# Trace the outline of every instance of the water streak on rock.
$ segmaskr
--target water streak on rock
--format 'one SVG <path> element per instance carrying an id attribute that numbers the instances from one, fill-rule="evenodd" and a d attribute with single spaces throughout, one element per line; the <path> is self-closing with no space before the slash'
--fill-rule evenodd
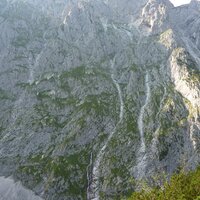
<path id="1" fill-rule="evenodd" d="M 113 136 L 115 134 L 117 125 L 122 121 L 124 113 L 124 104 L 121 89 L 119 83 L 115 80 L 114 75 L 112 72 L 111 77 L 111 78 L 114 84 L 117 89 L 118 94 L 119 98 L 120 106 L 119 120 L 115 128 L 110 134 L 107 140 L 97 155 L 97 158 L 93 165 L 92 174 L 92 175 L 87 191 L 87 196 L 88 200 L 98 200 L 100 199 L 99 194 L 99 184 L 100 167 L 101 161 L 104 155 L 106 147 Z M 112 71 L 114 70 L 115 58 L 111 61 L 111 67 Z"/>
<path id="2" fill-rule="evenodd" d="M 147 160 L 146 149 L 144 133 L 144 116 L 146 108 L 147 107 L 150 100 L 151 94 L 151 92 L 149 82 L 149 73 L 147 72 L 145 76 L 145 80 L 146 96 L 145 102 L 143 106 L 141 108 L 138 120 L 138 125 L 140 136 L 141 142 L 140 147 L 138 152 L 137 171 L 137 177 L 141 178 L 142 177 L 145 175 L 146 161 Z"/>

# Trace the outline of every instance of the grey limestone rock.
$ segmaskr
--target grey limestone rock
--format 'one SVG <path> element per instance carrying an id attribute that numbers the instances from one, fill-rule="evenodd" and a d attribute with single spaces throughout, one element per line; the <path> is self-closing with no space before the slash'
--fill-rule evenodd
<path id="1" fill-rule="evenodd" d="M 199 165 L 200 141 L 200 26 L 200 2 L 196 0 L 187 5 L 175 7 L 167 0 L 59 0 L 1 0 L 0 5 L 0 156 L 0 176 L 10 176 L 18 182 L 16 184 L 9 179 L 12 188 L 19 187 L 26 191 L 31 190 L 44 199 L 52 200 L 105 199 L 114 199 L 127 196 L 138 188 L 138 180 L 146 179 L 151 182 L 151 178 L 162 172 L 170 175 L 181 167 L 190 171 Z M 7 180 L 1 177 L 1 181 Z"/>

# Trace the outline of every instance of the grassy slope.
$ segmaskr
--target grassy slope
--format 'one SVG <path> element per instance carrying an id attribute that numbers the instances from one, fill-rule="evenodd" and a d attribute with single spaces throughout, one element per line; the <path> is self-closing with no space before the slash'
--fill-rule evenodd
<path id="1" fill-rule="evenodd" d="M 163 187 L 164 188 L 154 188 L 148 191 L 135 192 L 128 200 L 199 200 L 200 198 L 200 166 L 197 170 L 187 173 L 187 174 L 182 172 L 178 174 L 174 174 L 171 178 L 169 182 L 167 180 L 165 183 Z"/>

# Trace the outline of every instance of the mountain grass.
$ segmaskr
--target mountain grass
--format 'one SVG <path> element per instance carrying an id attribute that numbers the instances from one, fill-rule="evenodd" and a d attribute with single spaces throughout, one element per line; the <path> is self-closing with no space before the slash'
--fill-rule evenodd
<path id="1" fill-rule="evenodd" d="M 166 181 L 163 186 L 162 188 L 156 187 L 158 188 L 153 188 L 149 191 L 141 190 L 143 191 L 133 193 L 133 195 L 127 200 L 200 200 L 200 167 L 194 171 L 187 173 L 182 172 L 178 174 L 174 174 L 171 178 L 170 181 Z"/>

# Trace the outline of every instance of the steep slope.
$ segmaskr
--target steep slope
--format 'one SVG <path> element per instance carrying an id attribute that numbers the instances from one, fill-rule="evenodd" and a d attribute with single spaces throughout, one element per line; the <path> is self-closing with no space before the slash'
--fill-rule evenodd
<path id="1" fill-rule="evenodd" d="M 144 0 L 140 1 L 132 0 L 123 1 L 117 0 L 97 0 L 93 1 L 75 0 L 67 1 L 63 0 L 57 1 L 49 0 L 44 2 L 40 0 L 22 1 L 11 1 L 5 0 L 0 2 L 0 28 L 2 32 L 0 36 L 0 144 L 0 176 L 11 176 L 36 193 L 44 199 L 60 200 L 67 199 L 115 199 L 126 196 L 138 188 L 137 180 L 154 176 L 160 172 L 164 172 L 170 175 L 180 167 L 191 169 L 199 165 L 200 125 L 199 111 L 200 99 L 200 73 L 199 11 L 200 5 L 199 1 L 193 0 L 191 4 L 175 8 L 168 0 Z"/>

